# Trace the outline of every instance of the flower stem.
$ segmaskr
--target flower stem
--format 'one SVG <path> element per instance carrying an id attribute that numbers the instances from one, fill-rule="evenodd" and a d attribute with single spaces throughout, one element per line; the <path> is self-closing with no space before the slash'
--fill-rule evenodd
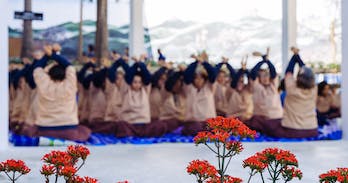
<path id="1" fill-rule="evenodd" d="M 263 178 L 263 173 L 261 171 L 260 173 L 262 181 L 262 183 L 265 183 L 264 176 Z"/>
<path id="2" fill-rule="evenodd" d="M 13 171 L 12 179 L 12 183 L 15 183 L 15 171 Z"/>
<path id="3" fill-rule="evenodd" d="M 249 177 L 247 183 L 250 183 L 251 179 L 253 175 L 252 171 L 251 173 L 250 171 Z"/>

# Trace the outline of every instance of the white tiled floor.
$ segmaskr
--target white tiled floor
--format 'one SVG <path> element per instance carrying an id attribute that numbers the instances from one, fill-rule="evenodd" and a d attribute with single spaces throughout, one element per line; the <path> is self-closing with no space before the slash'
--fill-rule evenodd
<path id="1" fill-rule="evenodd" d="M 153 145 L 115 145 L 96 147 L 90 147 L 91 153 L 86 165 L 80 172 L 81 175 L 87 175 L 98 178 L 103 183 L 113 183 L 123 180 L 128 180 L 132 183 L 194 183 L 194 177 L 186 174 L 186 167 L 189 162 L 194 159 L 205 159 L 214 164 L 215 160 L 210 151 L 201 145 L 197 147 L 193 144 L 155 144 Z M 290 150 L 297 155 L 300 164 L 300 168 L 304 173 L 304 179 L 300 182 L 309 183 L 313 183 L 318 182 L 318 175 L 332 168 L 341 167 L 348 167 L 348 141 L 337 141 L 333 142 L 317 142 L 295 143 L 244 143 L 245 150 L 241 154 L 236 156 L 231 163 L 229 170 L 230 175 L 246 179 L 248 175 L 248 170 L 242 168 L 241 164 L 244 159 L 258 151 L 268 147 L 277 147 Z M 66 149 L 63 147 L 27 147 L 25 148 L 11 148 L 4 152 L 0 152 L 0 161 L 10 158 L 21 159 L 25 160 L 32 169 L 32 172 L 27 177 L 22 177 L 19 182 L 24 183 L 35 183 L 44 182 L 38 171 L 43 163 L 40 160 L 43 155 L 53 149 Z M 0 182 L 6 182 L 3 175 L 0 175 Z M 256 178 L 251 182 L 259 183 Z"/>

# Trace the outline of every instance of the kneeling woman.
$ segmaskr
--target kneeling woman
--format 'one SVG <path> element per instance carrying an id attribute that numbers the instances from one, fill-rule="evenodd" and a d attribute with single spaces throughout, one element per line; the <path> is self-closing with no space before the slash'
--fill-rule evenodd
<path id="1" fill-rule="evenodd" d="M 185 120 L 184 125 L 182 132 L 183 135 L 196 135 L 200 131 L 206 129 L 206 125 L 205 121 L 210 118 L 216 117 L 216 110 L 215 106 L 214 97 L 215 89 L 216 69 L 207 62 L 208 56 L 203 52 L 197 59 L 197 61 L 189 65 L 184 74 L 184 81 L 185 83 L 184 88 L 186 96 L 186 107 L 187 107 Z"/>
<path id="2" fill-rule="evenodd" d="M 76 94 L 77 92 L 77 83 L 76 72 L 73 66 L 64 58 L 52 52 L 52 48 L 46 45 L 45 50 L 46 55 L 57 62 L 47 73 L 44 69 L 47 63 L 48 59 L 43 59 L 35 63 L 33 76 L 37 87 L 37 118 L 35 122 L 37 129 L 37 135 L 57 138 L 61 138 L 70 140 L 85 141 L 89 138 L 91 131 L 87 127 L 79 125 L 77 110 Z M 56 47 L 55 51 L 59 51 L 60 47 Z"/>
<path id="3" fill-rule="evenodd" d="M 285 85 L 287 93 L 285 100 L 284 111 L 284 115 L 282 120 L 276 120 L 268 123 L 265 133 L 272 136 L 278 137 L 297 138 L 314 137 L 318 135 L 317 126 L 318 128 L 317 121 L 315 110 L 316 106 L 317 89 L 315 83 L 314 75 L 311 69 L 305 66 L 298 54 L 298 49 L 293 47 L 294 54 L 287 68 L 286 72 L 285 81 Z M 296 80 L 293 75 L 294 67 L 298 62 L 300 70 Z"/>
<path id="4" fill-rule="evenodd" d="M 126 72 L 125 79 L 127 84 L 125 84 L 121 87 L 121 91 L 123 98 L 122 106 L 120 112 L 120 122 L 115 136 L 161 136 L 165 134 L 166 130 L 166 126 L 162 123 L 151 123 L 150 111 L 150 107 L 149 96 L 151 89 L 150 80 L 151 82 L 151 75 L 146 66 L 142 61 L 136 60 L 133 66 L 130 67 Z M 123 126 L 124 122 L 132 125 L 129 126 Z"/>

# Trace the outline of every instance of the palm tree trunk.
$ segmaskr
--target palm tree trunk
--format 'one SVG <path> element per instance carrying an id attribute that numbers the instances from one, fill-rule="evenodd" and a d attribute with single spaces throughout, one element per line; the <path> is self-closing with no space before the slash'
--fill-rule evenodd
<path id="1" fill-rule="evenodd" d="M 107 15 L 107 0 L 97 0 L 97 24 L 96 37 L 95 44 L 96 42 L 95 51 L 96 57 L 99 64 L 102 58 L 107 58 L 108 56 L 108 34 Z"/>
<path id="2" fill-rule="evenodd" d="M 82 30 L 83 24 L 83 1 L 85 0 L 80 0 L 80 14 L 79 31 L 78 43 L 77 56 L 77 57 L 80 62 L 82 58 L 83 46 L 83 28 Z"/>
<path id="3" fill-rule="evenodd" d="M 30 57 L 32 49 L 32 43 L 33 39 L 32 30 L 32 20 L 24 20 L 23 29 L 22 45 L 21 50 L 21 58 L 26 57 Z M 24 7 L 25 11 L 32 11 L 32 1 L 30 0 L 24 0 Z"/>

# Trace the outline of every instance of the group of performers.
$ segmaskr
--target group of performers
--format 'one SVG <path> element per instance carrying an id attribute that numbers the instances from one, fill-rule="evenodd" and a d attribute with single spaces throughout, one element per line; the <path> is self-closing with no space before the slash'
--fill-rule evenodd
<path id="1" fill-rule="evenodd" d="M 82 59 L 83 67 L 77 70 L 66 58 L 59 54 L 61 47 L 57 44 L 45 46 L 42 51 L 34 51 L 33 56 L 33 61 L 27 58 L 22 59 L 23 64 L 11 64 L 9 73 L 10 79 L 9 85 L 10 97 L 10 129 L 15 133 L 30 136 L 45 136 L 80 141 L 86 141 L 92 132 L 110 134 L 120 137 L 134 136 L 143 137 L 157 137 L 169 133 L 178 133 L 184 135 L 194 135 L 198 132 L 206 129 L 205 120 L 216 116 L 237 117 L 253 129 L 270 136 L 295 138 L 304 137 L 313 137 L 318 135 L 318 126 L 327 123 L 327 119 L 339 117 L 340 111 L 339 94 L 324 81 L 316 85 L 314 72 L 302 61 L 299 55 L 299 49 L 292 47 L 293 55 L 286 69 L 283 82 L 280 82 L 280 77 L 269 58 L 269 49 L 265 55 L 255 51 L 253 56 L 260 56 L 260 61 L 249 71 L 246 66 L 247 57 L 242 61 L 240 69 L 235 69 L 228 63 L 228 59 L 223 57 L 221 62 L 215 65 L 210 64 L 208 56 L 205 52 L 191 56 L 194 61 L 186 67 L 181 65 L 175 69 L 172 64 L 166 62 L 165 56 L 158 50 L 159 55 L 158 62 L 159 68 L 155 71 L 151 72 L 146 64 L 146 56 L 129 58 L 127 52 L 123 55 L 113 52 L 111 62 L 107 59 L 102 59 L 99 63 L 95 62 L 94 54 L 90 53 Z M 299 65 L 299 73 L 294 73 L 295 65 Z M 130 65 L 130 59 L 135 63 Z"/>

